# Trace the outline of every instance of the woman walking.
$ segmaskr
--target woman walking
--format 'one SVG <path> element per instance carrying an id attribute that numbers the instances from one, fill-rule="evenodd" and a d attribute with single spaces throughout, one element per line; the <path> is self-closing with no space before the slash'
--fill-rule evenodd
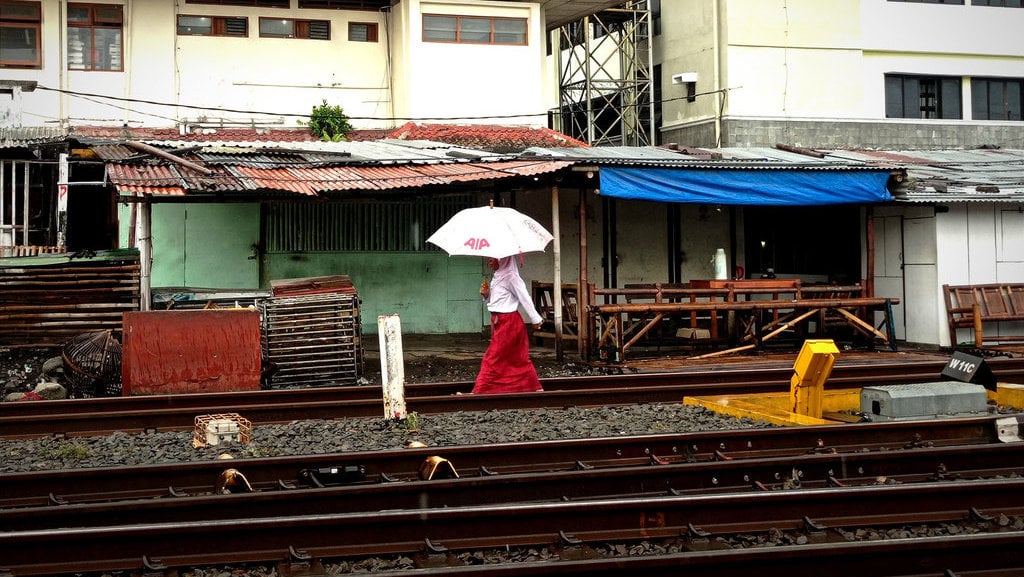
<path id="1" fill-rule="evenodd" d="M 520 310 L 525 313 L 535 330 L 541 327 L 542 319 L 534 305 L 524 282 L 520 276 L 514 257 L 508 256 L 500 259 L 490 258 L 489 263 L 494 272 L 492 281 L 488 284 L 486 279 L 482 282 L 480 294 L 487 302 L 488 309 L 491 313 L 491 341 L 481 363 L 481 367 L 472 392 L 476 394 L 543 391 L 529 354 L 529 338 Z"/>

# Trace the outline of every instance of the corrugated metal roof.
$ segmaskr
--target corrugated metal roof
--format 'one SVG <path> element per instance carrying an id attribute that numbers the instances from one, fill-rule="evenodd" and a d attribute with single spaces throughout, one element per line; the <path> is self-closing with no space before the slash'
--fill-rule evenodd
<path id="1" fill-rule="evenodd" d="M 791 147 L 763 147 L 706 149 L 633 147 L 595 147 L 591 148 L 529 149 L 523 154 L 541 158 L 557 158 L 604 166 L 671 167 L 693 169 L 883 170 L 906 172 L 904 182 L 893 193 L 895 202 L 1024 202 L 1024 150 L 1012 149 L 932 150 L 802 149 Z"/>
<path id="2" fill-rule="evenodd" d="M 59 127 L 15 127 L 13 128 L 0 128 L 0 148 L 20 148 L 49 143 L 62 141 L 66 138 L 67 130 Z"/>
<path id="3" fill-rule="evenodd" d="M 927 151 L 859 150 L 829 151 L 828 158 L 848 159 L 868 163 L 885 163 L 905 169 L 908 179 L 893 195 L 897 202 L 939 203 L 960 202 L 1024 202 L 1024 151 L 1016 149 L 975 149 L 971 150 L 931 150 Z"/>
<path id="4" fill-rule="evenodd" d="M 433 141 L 388 139 L 379 141 L 333 142 L 314 141 L 236 142 L 180 140 L 157 140 L 146 142 L 215 171 L 210 178 L 156 156 L 146 155 L 121 143 L 97 143 L 92 147 L 110 168 L 110 179 L 122 194 L 170 195 L 211 193 L 315 195 L 346 191 L 382 191 L 550 173 L 574 164 L 605 166 L 636 166 L 693 169 L 884 170 L 905 172 L 906 177 L 894 195 L 896 202 L 966 202 L 979 201 L 1024 202 L 1024 151 L 1013 149 L 941 150 L 859 150 L 803 149 L 789 146 L 717 149 L 644 147 L 531 147 L 515 157 Z"/>
<path id="5" fill-rule="evenodd" d="M 768 148 L 679 149 L 675 150 L 658 147 L 607 147 L 550 149 L 533 147 L 524 152 L 522 157 L 550 158 L 574 160 L 599 166 L 625 166 L 694 169 L 781 169 L 804 170 L 841 170 L 874 168 L 858 162 L 834 161 L 825 161 L 819 158 Z"/>
<path id="6" fill-rule="evenodd" d="M 484 153 L 471 155 L 485 160 L 474 162 L 455 159 L 446 154 L 464 150 L 434 143 L 428 148 L 421 142 L 414 145 L 417 151 L 430 151 L 428 155 L 410 154 L 410 147 L 374 146 L 367 142 L 323 142 L 332 153 L 272 150 L 216 146 L 199 149 L 188 147 L 180 157 L 213 170 L 213 175 L 204 175 L 195 170 L 174 164 L 171 160 L 145 155 L 145 160 L 139 160 L 139 152 L 122 145 L 93 147 L 102 160 L 108 161 L 108 176 L 121 195 L 163 197 L 180 195 L 278 193 L 287 195 L 314 196 L 344 191 L 382 191 L 419 188 L 426 186 L 550 173 L 572 165 L 571 161 L 536 160 L 498 160 L 506 157 Z M 366 154 L 352 155 L 338 154 L 343 148 Z"/>
<path id="7" fill-rule="evenodd" d="M 306 142 L 202 142 L 154 140 L 141 142 L 184 157 L 199 159 L 205 162 L 272 166 L 290 162 L 306 164 L 313 163 L 379 163 L 396 164 L 474 159 L 480 160 L 512 159 L 511 155 L 486 152 L 438 142 L 389 140 L 377 141 L 331 142 L 314 141 Z M 138 156 L 139 152 L 120 142 L 97 142 L 90 145 L 103 160 L 116 160 Z"/>

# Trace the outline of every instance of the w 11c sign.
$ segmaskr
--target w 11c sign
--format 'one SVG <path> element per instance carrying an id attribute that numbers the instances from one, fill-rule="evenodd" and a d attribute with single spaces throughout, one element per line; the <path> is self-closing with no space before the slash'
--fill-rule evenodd
<path id="1" fill-rule="evenodd" d="M 953 356 L 942 371 L 941 375 L 963 382 L 983 385 L 988 390 L 997 391 L 996 379 L 990 368 L 982 358 L 955 351 Z"/>

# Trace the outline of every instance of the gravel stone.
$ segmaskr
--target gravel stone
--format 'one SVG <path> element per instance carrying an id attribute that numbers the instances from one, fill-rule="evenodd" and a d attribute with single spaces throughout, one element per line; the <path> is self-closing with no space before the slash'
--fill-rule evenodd
<path id="1" fill-rule="evenodd" d="M 225 452 L 237 458 L 328 454 L 405 448 L 412 440 L 436 447 L 475 444 L 501 444 L 513 442 L 724 430 L 772 427 L 767 423 L 718 415 L 702 407 L 678 404 L 642 404 L 619 407 L 477 411 L 417 416 L 418 428 L 410 431 L 405 420 L 366 418 L 298 421 L 283 425 L 254 426 L 252 440 L 247 444 L 231 442 L 215 446 L 193 448 L 191 431 L 130 434 L 119 432 L 106 436 L 18 440 L 0 439 L 0 472 L 14 472 L 139 465 L 213 460 Z"/>

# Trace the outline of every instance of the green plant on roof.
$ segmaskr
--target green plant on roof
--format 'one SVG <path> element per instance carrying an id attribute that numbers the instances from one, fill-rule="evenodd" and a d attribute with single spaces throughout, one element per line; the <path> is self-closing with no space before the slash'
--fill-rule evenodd
<path id="1" fill-rule="evenodd" d="M 307 124 L 312 134 L 324 141 L 330 141 L 337 142 L 346 140 L 345 134 L 353 129 L 348 118 L 340 105 L 328 105 L 325 98 L 320 105 L 314 106 Z"/>

